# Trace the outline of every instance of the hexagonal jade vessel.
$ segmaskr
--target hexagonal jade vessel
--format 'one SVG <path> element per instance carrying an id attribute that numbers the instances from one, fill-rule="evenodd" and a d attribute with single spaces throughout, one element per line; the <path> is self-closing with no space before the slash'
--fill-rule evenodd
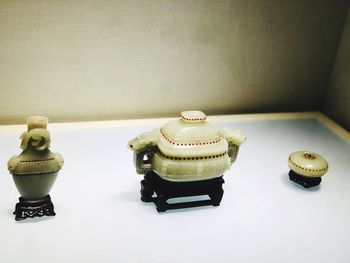
<path id="1" fill-rule="evenodd" d="M 236 159 L 240 145 L 247 139 L 239 132 L 226 129 L 222 129 L 218 131 L 206 121 L 206 115 L 200 111 L 186 111 L 181 113 L 181 118 L 168 122 L 162 128 L 158 128 L 152 131 L 144 133 L 129 141 L 128 146 L 134 153 L 134 163 L 138 174 L 145 174 L 149 171 L 153 171 L 162 178 L 169 181 L 181 182 L 205 180 L 222 176 L 224 172 L 228 169 Z"/>

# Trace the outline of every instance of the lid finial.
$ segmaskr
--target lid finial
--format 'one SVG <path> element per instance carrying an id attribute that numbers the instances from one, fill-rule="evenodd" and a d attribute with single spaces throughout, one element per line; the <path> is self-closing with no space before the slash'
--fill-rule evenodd
<path id="1" fill-rule="evenodd" d="M 184 122 L 193 123 L 197 123 L 204 122 L 206 120 L 206 116 L 203 112 L 199 111 L 184 111 L 182 112 L 181 113 L 181 118 Z"/>

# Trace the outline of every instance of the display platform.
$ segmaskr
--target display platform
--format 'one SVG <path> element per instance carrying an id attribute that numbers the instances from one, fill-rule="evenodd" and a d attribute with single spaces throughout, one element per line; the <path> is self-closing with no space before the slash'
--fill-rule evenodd
<path id="1" fill-rule="evenodd" d="M 168 263 L 181 262 L 292 262 L 349 262 L 350 258 L 350 134 L 319 113 L 292 113 L 288 114 L 266 114 L 231 116 L 209 116 L 208 120 L 218 128 L 239 129 L 248 139 L 241 147 L 238 159 L 224 175 L 224 195 L 219 207 L 209 206 L 172 210 L 158 214 L 153 204 L 140 201 L 140 182 L 144 176 L 136 174 L 133 164 L 133 154 L 127 147 L 127 141 L 142 132 L 163 125 L 168 119 L 49 124 L 52 141 L 51 149 L 64 155 L 65 163 L 50 194 L 57 216 L 50 217 L 30 218 L 17 222 L 13 214 L 19 195 L 7 170 L 7 161 L 14 153 L 19 153 L 20 136 L 26 125 L 12 126 L 0 126 L 0 261 L 8 263 L 21 262 L 31 263 L 94 262 L 112 263 L 119 262 L 164 262 Z M 290 153 L 299 150 L 310 150 L 321 154 L 328 162 L 330 168 L 319 186 L 307 189 L 289 180 L 287 159 Z"/>

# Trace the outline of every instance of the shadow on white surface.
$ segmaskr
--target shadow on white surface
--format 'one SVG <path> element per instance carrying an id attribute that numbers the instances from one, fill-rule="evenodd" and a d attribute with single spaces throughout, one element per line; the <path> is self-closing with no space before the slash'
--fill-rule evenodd
<path id="1" fill-rule="evenodd" d="M 112 195 L 110 195 L 108 196 L 110 200 L 110 201 L 115 202 L 121 202 L 119 201 L 127 202 L 131 202 L 135 203 L 137 202 L 141 202 L 140 198 L 140 194 L 139 191 L 126 191 L 122 192 L 117 192 Z"/>
<path id="2" fill-rule="evenodd" d="M 10 208 L 8 209 L 3 211 L 3 213 L 0 213 L 7 217 L 13 217 L 14 220 L 15 216 L 13 213 L 15 209 L 14 208 Z"/>
<path id="3" fill-rule="evenodd" d="M 175 209 L 166 211 L 161 213 L 157 212 L 155 204 L 152 202 L 145 202 L 141 201 L 140 192 L 138 191 L 126 191 L 117 193 L 108 196 L 108 200 L 113 203 L 123 202 L 127 202 L 137 204 L 145 208 L 142 209 L 154 210 L 154 213 L 157 214 L 161 215 L 171 213 L 184 213 L 199 210 L 210 209 L 214 209 L 215 207 L 210 205 L 206 206 L 187 208 Z M 170 204 L 196 201 L 207 200 L 210 198 L 206 195 L 202 195 L 200 196 L 183 197 L 177 198 L 172 198 L 168 200 L 169 205 Z"/>
<path id="4" fill-rule="evenodd" d="M 321 187 L 321 183 L 320 185 L 309 188 L 304 188 L 303 186 L 296 183 L 290 180 L 289 177 L 288 173 L 283 173 L 283 176 L 282 174 L 281 179 L 282 183 L 290 189 L 291 189 L 297 192 L 301 192 L 305 193 L 310 192 L 318 192 Z"/>
<path id="5" fill-rule="evenodd" d="M 203 206 L 187 208 L 182 208 L 178 209 L 168 210 L 164 212 L 160 213 L 157 212 L 158 214 L 163 215 L 168 214 L 172 214 L 176 213 L 178 214 L 182 213 L 184 214 L 190 212 L 201 211 L 211 209 L 219 209 L 220 207 L 221 206 L 217 206 L 215 207 L 211 205 L 206 205 L 208 206 Z"/>
<path id="6" fill-rule="evenodd" d="M 39 223 L 44 221 L 48 221 L 53 219 L 56 217 L 54 216 L 46 216 L 31 218 L 27 218 L 23 220 L 17 221 L 15 221 L 15 215 L 11 215 L 13 216 L 13 220 L 14 220 L 16 224 L 26 224 Z"/>

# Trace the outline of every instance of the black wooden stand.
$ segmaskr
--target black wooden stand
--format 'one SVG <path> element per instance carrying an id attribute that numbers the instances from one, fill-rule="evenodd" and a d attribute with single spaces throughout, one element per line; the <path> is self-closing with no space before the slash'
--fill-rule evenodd
<path id="1" fill-rule="evenodd" d="M 320 184 L 322 180 L 321 177 L 308 177 L 300 175 L 291 170 L 289 172 L 289 178 L 296 183 L 303 186 L 304 188 L 308 188 L 319 185 Z"/>
<path id="2" fill-rule="evenodd" d="M 225 180 L 221 177 L 207 180 L 184 182 L 174 182 L 165 180 L 158 176 L 155 172 L 151 171 L 146 174 L 141 182 L 141 200 L 145 202 L 154 202 L 158 212 L 163 212 L 170 209 L 175 209 L 210 205 L 219 206 L 223 195 L 222 185 Z M 206 200 L 193 201 L 180 203 L 168 203 L 167 200 L 171 198 L 194 196 L 198 196 L 199 195 L 208 195 L 210 199 Z"/>
<path id="3" fill-rule="evenodd" d="M 55 216 L 54 207 L 49 194 L 46 196 L 40 199 L 34 200 L 25 199 L 22 197 L 19 198 L 19 203 L 16 204 L 15 211 L 12 213 L 16 215 L 15 219 L 16 221 L 23 220 L 29 217 L 30 218 L 46 216 Z"/>

